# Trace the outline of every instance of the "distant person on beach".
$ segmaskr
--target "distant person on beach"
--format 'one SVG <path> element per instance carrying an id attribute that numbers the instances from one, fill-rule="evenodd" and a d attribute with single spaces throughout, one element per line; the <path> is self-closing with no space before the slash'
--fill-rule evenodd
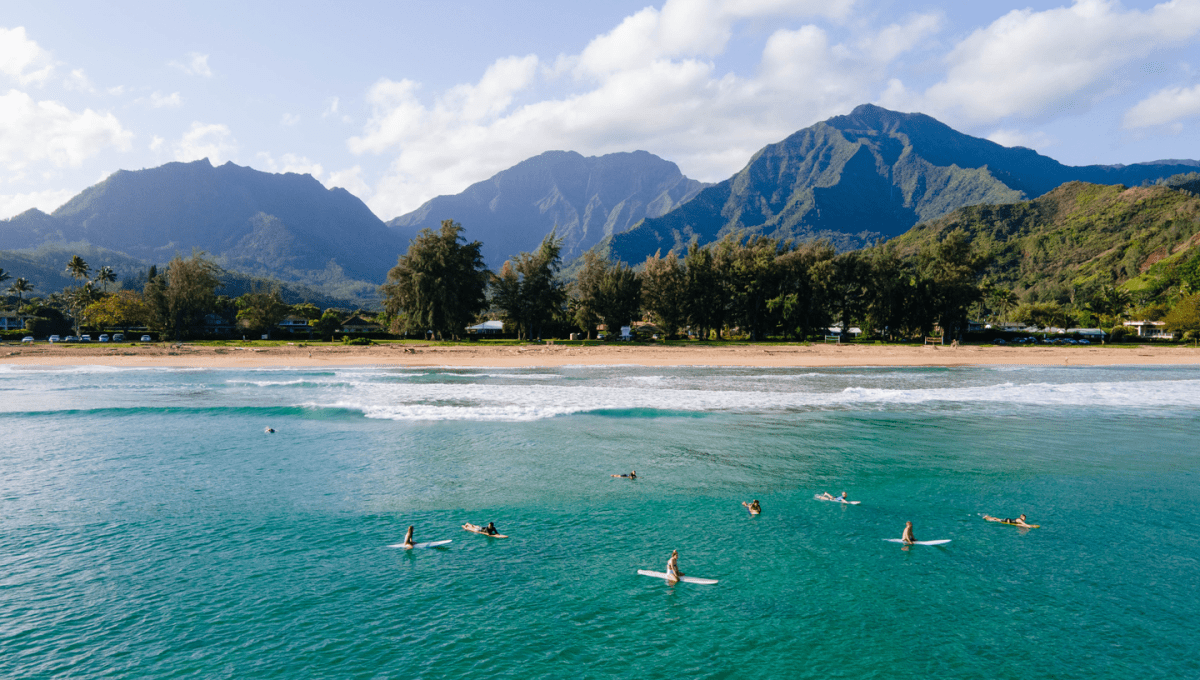
<path id="1" fill-rule="evenodd" d="M 761 507 L 759 501 L 756 499 L 747 504 L 748 503 L 743 502 L 743 505 L 753 514 L 761 514 Z"/>
<path id="2" fill-rule="evenodd" d="M 1022 513 L 1019 517 L 1014 519 L 1010 518 L 999 518 L 988 515 L 984 515 L 983 518 L 987 521 L 1004 523 L 1033 528 L 1026 521 L 1026 515 Z"/>
<path id="3" fill-rule="evenodd" d="M 401 544 L 407 549 L 411 548 L 415 545 L 413 539 L 414 530 L 414 526 L 410 525 L 407 530 L 404 540 Z"/>
<path id="4" fill-rule="evenodd" d="M 916 541 L 913 531 L 913 525 L 911 521 L 907 521 L 901 539 L 903 543 L 911 545 Z"/>
<path id="5" fill-rule="evenodd" d="M 671 581 L 678 581 L 684 574 L 679 570 L 678 563 L 678 554 L 677 550 L 673 550 L 666 566 L 666 571 Z"/>
<path id="6" fill-rule="evenodd" d="M 614 474 L 610 476 L 617 478 L 622 478 L 635 479 L 637 478 L 636 471 L 632 471 L 628 474 Z"/>

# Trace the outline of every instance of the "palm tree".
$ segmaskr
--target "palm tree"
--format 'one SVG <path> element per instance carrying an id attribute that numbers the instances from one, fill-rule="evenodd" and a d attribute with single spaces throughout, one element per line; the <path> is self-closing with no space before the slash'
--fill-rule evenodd
<path id="1" fill-rule="evenodd" d="M 26 278 L 19 278 L 8 288 L 8 292 L 16 294 L 19 300 L 18 307 L 18 315 L 23 305 L 23 294 L 31 291 L 35 288 Z"/>
<path id="2" fill-rule="evenodd" d="M 73 278 L 78 280 L 87 278 L 90 270 L 89 266 L 78 254 L 71 258 L 67 265 L 67 270 Z"/>
<path id="3" fill-rule="evenodd" d="M 991 303 L 997 310 L 1004 321 L 1008 321 L 1008 314 L 1010 310 L 1018 304 L 1019 300 L 1015 293 L 1011 290 L 996 288 L 991 292 Z"/>
<path id="4" fill-rule="evenodd" d="M 108 266 L 103 266 L 96 275 L 96 281 L 101 283 L 105 293 L 107 292 L 107 284 L 116 281 L 116 275 L 112 268 Z"/>
<path id="5" fill-rule="evenodd" d="M 0 268 L 0 283 L 1 283 L 11 278 L 11 275 L 6 272 L 3 268 Z"/>

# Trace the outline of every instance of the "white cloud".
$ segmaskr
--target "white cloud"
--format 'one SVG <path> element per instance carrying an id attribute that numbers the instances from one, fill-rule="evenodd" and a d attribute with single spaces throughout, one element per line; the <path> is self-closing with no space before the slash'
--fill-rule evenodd
<path id="1" fill-rule="evenodd" d="M 26 93 L 11 89 L 6 95 L 0 95 L 0 162 L 11 170 L 21 169 L 33 162 L 45 161 L 56 167 L 78 167 L 88 158 L 107 148 L 129 150 L 133 134 L 125 130 L 112 113 L 99 113 L 89 109 L 79 112 L 72 111 L 62 104 L 54 101 L 36 101 Z"/>
<path id="2" fill-rule="evenodd" d="M 44 212 L 49 213 L 61 206 L 74 196 L 77 192 L 67 189 L 55 189 L 34 192 L 13 194 L 0 194 L 0 219 L 6 219 L 26 211 L 32 208 L 37 208 Z"/>
<path id="3" fill-rule="evenodd" d="M 156 90 L 149 98 L 149 104 L 154 108 L 176 108 L 182 105 L 181 97 L 179 92 L 175 92 L 168 95 L 164 95 Z"/>
<path id="4" fill-rule="evenodd" d="M 188 54 L 188 59 L 186 62 L 172 61 L 168 64 L 188 74 L 208 78 L 212 77 L 213 73 L 208 64 L 208 60 L 210 55 L 193 52 Z"/>
<path id="5" fill-rule="evenodd" d="M 288 113 L 284 113 L 281 120 L 281 124 L 285 126 L 293 126 L 299 123 L 301 119 L 300 115 Z"/>
<path id="6" fill-rule="evenodd" d="M 238 144 L 231 131 L 225 124 L 205 124 L 197 121 L 192 123 L 191 127 L 174 145 L 175 159 L 179 161 L 191 161 L 208 158 L 212 164 L 217 165 L 232 158 L 238 149 Z"/>
<path id="7" fill-rule="evenodd" d="M 63 86 L 68 90 L 91 93 L 95 93 L 96 89 L 87 77 L 82 69 L 74 69 L 64 81 Z"/>
<path id="8" fill-rule="evenodd" d="M 1189 88 L 1180 86 L 1166 88 L 1158 91 L 1138 103 L 1126 112 L 1123 122 L 1124 128 L 1141 128 L 1175 122 L 1184 119 L 1200 116 L 1200 85 Z"/>
<path id="9" fill-rule="evenodd" d="M 325 108 L 322 114 L 322 118 L 326 118 L 338 115 L 340 101 L 338 96 L 332 96 L 327 99 Z"/>
<path id="10" fill-rule="evenodd" d="M 987 139 L 1003 146 L 1010 147 L 1015 147 L 1019 146 L 1037 150 L 1041 150 L 1054 145 L 1054 141 L 1047 134 L 1040 132 L 1031 133 L 1013 129 L 999 129 L 988 135 Z"/>
<path id="11" fill-rule="evenodd" d="M 150 151 L 156 152 L 162 149 L 165 143 L 164 138 L 154 135 L 148 147 Z"/>
<path id="12" fill-rule="evenodd" d="M 34 84 L 43 84 L 53 75 L 54 67 L 50 53 L 43 49 L 34 41 L 27 37 L 24 27 L 9 29 L 0 27 L 0 73 L 18 81 L 21 85 Z"/>
<path id="13" fill-rule="evenodd" d="M 112 96 L 118 96 L 123 95 L 126 89 L 124 85 L 120 86 L 115 86 L 107 88 L 106 93 Z"/>
<path id="14" fill-rule="evenodd" d="M 370 186 L 363 178 L 363 169 L 357 165 L 350 168 L 332 172 L 323 183 L 328 188 L 341 187 L 363 200 L 371 196 L 373 192 Z"/>
<path id="15" fill-rule="evenodd" d="M 386 218 L 413 209 L 437 194 L 454 193 L 524 159 L 550 149 L 569 149 L 592 155 L 643 148 L 677 162 L 688 175 L 705 180 L 725 179 L 765 143 L 777 141 L 803 126 L 871 100 L 886 79 L 889 61 L 925 43 L 943 24 L 939 14 L 918 15 L 876 31 L 854 27 L 851 41 L 832 37 L 826 28 L 811 23 L 776 30 L 767 38 L 756 72 L 745 75 L 719 72 L 712 58 L 724 51 L 745 16 L 764 26 L 764 19 L 802 16 L 843 17 L 852 3 L 769 0 L 748 3 L 731 0 L 668 0 L 661 10 L 645 9 L 624 20 L 615 30 L 595 38 L 579 55 L 563 55 L 550 64 L 533 55 L 496 60 L 476 82 L 426 94 L 418 81 L 381 79 L 365 95 L 372 114 L 360 132 L 346 141 L 352 153 L 393 154 L 389 168 L 370 193 L 371 207 Z M 523 103 L 545 85 L 575 90 L 558 98 Z"/>
<path id="16" fill-rule="evenodd" d="M 312 161 L 305 157 L 295 154 L 287 153 L 277 160 L 268 152 L 261 152 L 256 155 L 257 161 L 255 165 L 262 170 L 274 173 L 287 173 L 308 174 L 319 180 L 323 172 L 321 164 Z"/>
<path id="17" fill-rule="evenodd" d="M 1028 9 L 1011 11 L 985 28 L 978 29 L 953 48 L 945 60 L 949 68 L 946 78 L 925 91 L 926 112 L 966 123 L 984 123 L 1010 116 L 1037 116 L 1073 108 L 1086 108 L 1111 93 L 1116 85 L 1114 70 L 1164 47 L 1193 40 L 1200 28 L 1200 1 L 1176 0 L 1157 5 L 1148 11 L 1124 10 L 1116 0 L 1078 0 L 1072 5 L 1039 12 Z"/>

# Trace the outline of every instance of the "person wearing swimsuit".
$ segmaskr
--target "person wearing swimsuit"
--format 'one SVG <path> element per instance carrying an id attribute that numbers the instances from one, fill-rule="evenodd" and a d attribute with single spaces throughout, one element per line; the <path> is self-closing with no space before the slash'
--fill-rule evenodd
<path id="1" fill-rule="evenodd" d="M 908 545 L 915 543 L 915 539 L 913 531 L 913 525 L 911 521 L 907 521 L 901 538 L 902 542 Z"/>
<path id="2" fill-rule="evenodd" d="M 404 540 L 402 544 L 406 549 L 412 548 L 414 545 L 413 537 L 414 531 L 414 526 L 409 526 L 406 533 Z"/>
<path id="3" fill-rule="evenodd" d="M 489 522 L 487 526 L 484 529 L 484 533 L 494 536 L 500 534 L 494 525 L 494 522 Z"/>
<path id="4" fill-rule="evenodd" d="M 678 554 L 677 550 L 673 550 L 667 564 L 666 571 L 670 581 L 678 581 L 684 574 L 678 569 Z"/>

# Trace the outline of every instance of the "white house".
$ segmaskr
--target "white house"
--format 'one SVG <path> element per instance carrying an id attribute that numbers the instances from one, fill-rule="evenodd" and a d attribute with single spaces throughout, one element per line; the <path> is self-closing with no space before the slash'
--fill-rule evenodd
<path id="1" fill-rule="evenodd" d="M 490 320 L 467 328 L 467 332 L 471 334 L 484 335 L 498 335 L 504 333 L 504 322 L 497 320 Z"/>
<path id="2" fill-rule="evenodd" d="M 10 311 L 0 312 L 0 330 L 11 330 L 24 329 L 24 324 L 18 315 Z"/>
<path id="3" fill-rule="evenodd" d="M 1173 333 L 1165 329 L 1165 322 L 1159 321 L 1124 321 L 1123 326 L 1136 329 L 1138 337 L 1155 338 L 1163 338 L 1168 339 L 1173 338 Z"/>

